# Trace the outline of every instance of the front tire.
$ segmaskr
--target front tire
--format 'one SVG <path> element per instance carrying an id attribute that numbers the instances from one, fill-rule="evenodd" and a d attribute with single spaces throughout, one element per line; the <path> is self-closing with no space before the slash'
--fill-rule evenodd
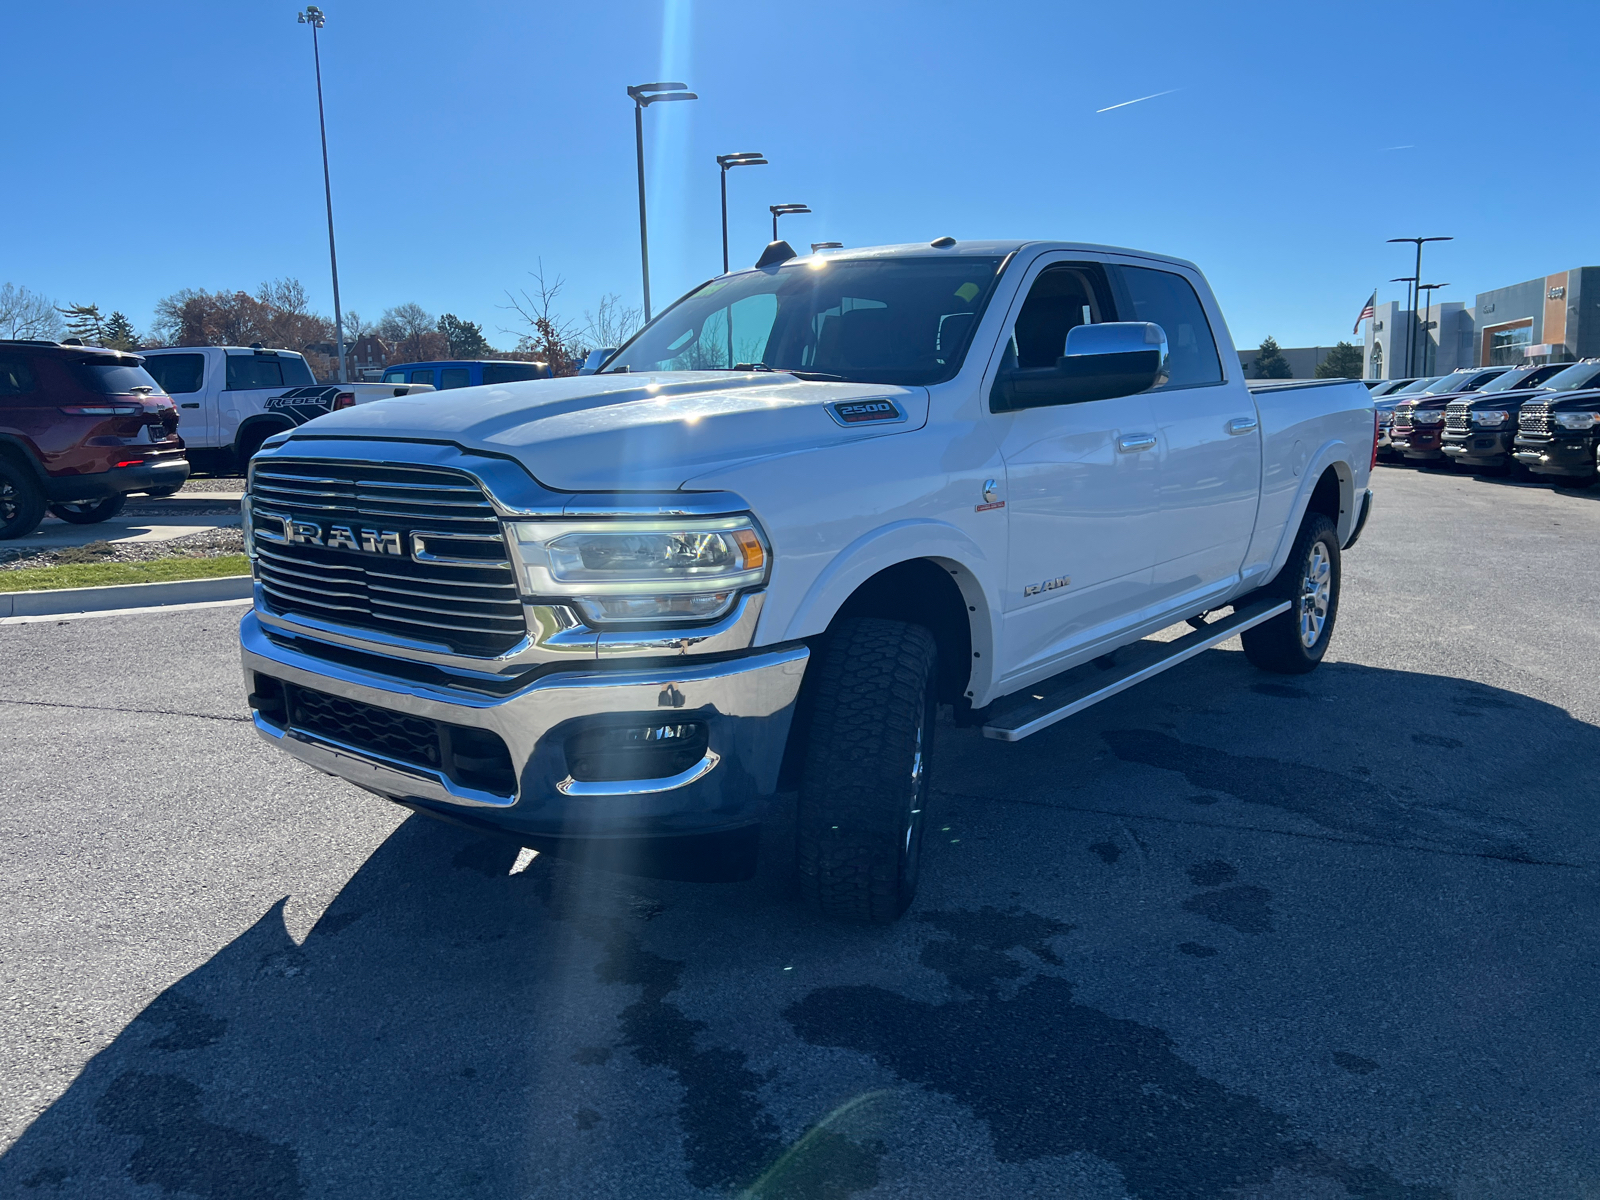
<path id="1" fill-rule="evenodd" d="M 117 516 L 122 510 L 126 501 L 125 495 L 121 494 L 95 501 L 51 504 L 48 511 L 60 519 L 74 524 L 85 525 L 99 523 Z"/>
<path id="2" fill-rule="evenodd" d="M 1280 674 L 1305 674 L 1315 669 L 1325 654 L 1337 617 L 1340 582 L 1340 551 L 1336 527 L 1326 515 L 1314 512 L 1305 518 L 1285 566 L 1274 581 L 1257 594 L 1262 598 L 1274 597 L 1291 601 L 1290 610 L 1241 634 L 1246 657 L 1257 668 Z"/>
<path id="3" fill-rule="evenodd" d="M 918 882 L 936 710 L 937 645 L 926 627 L 886 619 L 858 618 L 839 621 L 813 670 L 812 716 L 798 801 L 797 858 L 800 892 L 808 905 L 828 918 L 861 923 L 890 923 L 902 915 L 914 898 Z"/>
<path id="4" fill-rule="evenodd" d="M 0 541 L 25 537 L 33 532 L 43 519 L 46 511 L 46 500 L 35 479 L 24 468 L 7 458 L 0 456 Z"/>

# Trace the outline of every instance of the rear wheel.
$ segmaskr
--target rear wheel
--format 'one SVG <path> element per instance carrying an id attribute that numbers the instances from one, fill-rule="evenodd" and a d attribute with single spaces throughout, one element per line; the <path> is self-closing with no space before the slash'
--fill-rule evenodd
<path id="1" fill-rule="evenodd" d="M 1325 514 L 1313 513 L 1305 518 L 1287 562 L 1277 578 L 1257 595 L 1290 600 L 1290 610 L 1240 635 L 1247 658 L 1255 667 L 1276 673 L 1301 674 L 1313 671 L 1323 658 L 1334 627 L 1338 609 L 1340 576 L 1340 554 L 1336 526 Z"/>
<path id="2" fill-rule="evenodd" d="M 913 900 L 918 882 L 936 710 L 937 648 L 932 634 L 923 626 L 876 618 L 842 620 L 831 635 L 815 669 L 812 716 L 798 807 L 797 862 L 801 895 L 810 906 L 831 918 L 864 923 L 888 923 L 899 917 Z"/>
<path id="3" fill-rule="evenodd" d="M 70 523 L 84 525 L 98 523 L 113 518 L 122 511 L 126 500 L 125 495 L 120 494 L 102 500 L 51 504 L 48 511 L 60 519 Z"/>
<path id="4" fill-rule="evenodd" d="M 45 497 L 31 473 L 11 460 L 0 456 L 0 541 L 24 537 L 33 532 L 42 520 L 46 511 Z"/>
<path id="5" fill-rule="evenodd" d="M 246 431 L 239 437 L 236 447 L 238 469 L 243 473 L 247 473 L 250 460 L 260 449 L 266 439 L 280 432 L 284 432 L 286 428 L 264 428 L 257 426 Z"/>

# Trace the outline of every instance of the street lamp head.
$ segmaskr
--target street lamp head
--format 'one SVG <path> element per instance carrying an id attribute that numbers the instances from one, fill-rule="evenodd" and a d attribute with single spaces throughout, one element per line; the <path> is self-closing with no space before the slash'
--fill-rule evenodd
<path id="1" fill-rule="evenodd" d="M 1409 277 L 1395 277 L 1389 281 L 1394 282 L 1403 282 L 1412 283 L 1416 282 L 1417 276 L 1411 276 Z"/>
<path id="2" fill-rule="evenodd" d="M 768 161 L 760 152 L 743 152 L 716 156 L 716 160 L 721 168 L 725 171 L 733 167 L 749 165 L 768 165 Z"/>
<path id="3" fill-rule="evenodd" d="M 783 204 L 779 205 L 769 205 L 769 211 L 775 216 L 782 215 L 811 213 L 809 207 L 803 204 Z"/>
<path id="4" fill-rule="evenodd" d="M 698 99 L 698 95 L 687 90 L 687 85 L 680 82 L 656 82 L 627 86 L 627 94 L 641 107 L 646 107 L 654 102 L 692 100 Z"/>
<path id="5" fill-rule="evenodd" d="M 297 14 L 297 22 L 310 24 L 317 28 L 323 27 L 325 23 L 325 15 L 320 8 L 314 5 L 308 5 L 306 9 Z"/>

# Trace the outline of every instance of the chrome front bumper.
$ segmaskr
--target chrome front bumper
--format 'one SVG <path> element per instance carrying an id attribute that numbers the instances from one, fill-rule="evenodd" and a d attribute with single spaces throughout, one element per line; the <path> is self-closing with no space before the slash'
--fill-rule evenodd
<path id="1" fill-rule="evenodd" d="M 242 657 L 248 691 L 258 692 L 256 675 L 423 720 L 490 731 L 505 741 L 518 782 L 513 794 L 499 795 L 462 786 L 448 775 L 366 749 L 253 712 L 261 738 L 314 767 L 390 799 L 543 838 L 643 837 L 720 831 L 753 824 L 775 787 L 794 707 L 809 653 L 804 646 L 743 655 L 710 663 L 686 659 L 620 664 L 612 668 L 550 671 L 510 694 L 496 695 L 404 679 L 337 663 L 274 639 L 254 611 L 241 624 Z M 707 725 L 708 749 L 699 763 L 677 774 L 660 778 L 596 782 L 574 780 L 565 760 L 565 739 L 588 726 L 630 719 L 640 723 L 694 721 Z"/>

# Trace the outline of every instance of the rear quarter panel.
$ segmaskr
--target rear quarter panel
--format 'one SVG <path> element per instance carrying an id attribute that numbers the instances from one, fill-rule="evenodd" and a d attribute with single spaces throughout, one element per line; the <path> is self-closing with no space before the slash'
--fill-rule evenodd
<path id="1" fill-rule="evenodd" d="M 1258 409 L 1263 439 L 1263 470 L 1261 498 L 1256 525 L 1245 567 L 1246 578 L 1258 584 L 1276 573 L 1286 559 L 1316 484 L 1330 467 L 1341 481 L 1341 509 L 1338 525 L 1341 544 L 1354 533 L 1363 494 L 1369 485 L 1374 413 L 1372 396 L 1358 380 L 1332 381 L 1286 381 L 1252 389 Z"/>

